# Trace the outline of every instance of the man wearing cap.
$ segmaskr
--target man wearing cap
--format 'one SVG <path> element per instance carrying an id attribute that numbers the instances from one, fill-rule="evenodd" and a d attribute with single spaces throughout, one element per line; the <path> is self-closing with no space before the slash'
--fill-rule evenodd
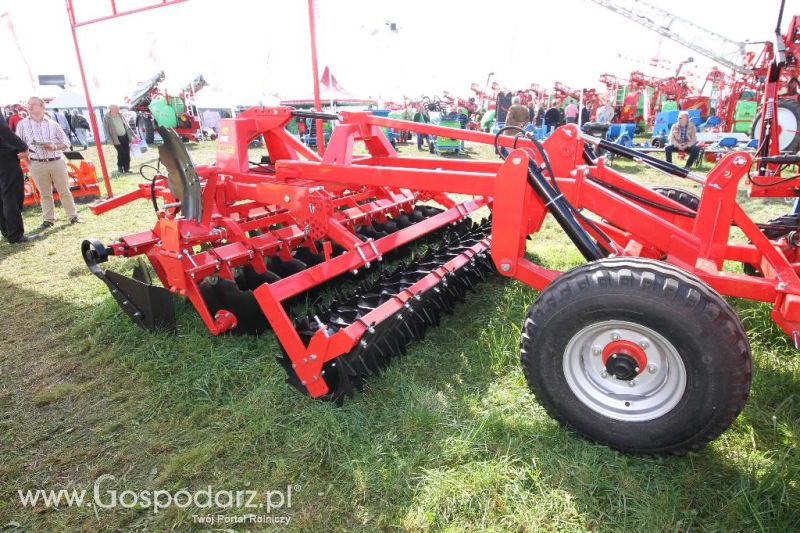
<path id="1" fill-rule="evenodd" d="M 70 190 L 68 173 L 63 153 L 70 145 L 67 135 L 57 122 L 45 116 L 45 104 L 41 98 L 31 97 L 28 102 L 29 117 L 19 122 L 16 133 L 29 147 L 28 161 L 30 173 L 40 194 L 43 219 L 40 229 L 47 229 L 55 224 L 55 210 L 53 194 L 54 187 L 58 192 L 61 203 L 71 224 L 79 223 L 79 219 L 75 203 Z"/>
<path id="2" fill-rule="evenodd" d="M 672 126 L 669 138 L 670 144 L 666 146 L 665 151 L 667 162 L 672 163 L 672 154 L 677 151 L 687 153 L 689 156 L 685 166 L 688 170 L 693 165 L 699 155 L 700 150 L 697 144 L 696 126 L 689 120 L 689 115 L 687 111 L 681 111 L 678 117 L 678 121 Z"/>

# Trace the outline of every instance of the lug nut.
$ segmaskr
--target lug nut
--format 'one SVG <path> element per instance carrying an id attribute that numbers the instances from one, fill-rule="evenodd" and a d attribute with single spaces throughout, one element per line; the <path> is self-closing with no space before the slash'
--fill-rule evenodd
<path id="1" fill-rule="evenodd" d="M 655 365 L 651 364 L 649 365 L 648 366 L 648 372 L 652 374 L 656 373 L 657 369 L 657 368 Z"/>
<path id="2" fill-rule="evenodd" d="M 650 346 L 648 341 L 643 339 L 639 343 L 642 349 L 648 349 L 649 347 Z"/>
<path id="3" fill-rule="evenodd" d="M 592 347 L 592 354 L 596 356 L 601 355 L 602 351 L 602 349 L 600 346 L 596 345 Z"/>
<path id="4" fill-rule="evenodd" d="M 637 380 L 633 379 L 629 381 L 629 387 L 634 387 L 636 385 L 636 381 Z"/>
<path id="5" fill-rule="evenodd" d="M 613 341 L 617 341 L 621 339 L 621 338 L 620 334 L 615 332 L 616 333 L 612 333 L 611 337 Z"/>
<path id="6" fill-rule="evenodd" d="M 608 374 L 608 372 L 604 369 L 602 370 L 601 370 L 600 374 L 602 378 L 607 378 Z"/>

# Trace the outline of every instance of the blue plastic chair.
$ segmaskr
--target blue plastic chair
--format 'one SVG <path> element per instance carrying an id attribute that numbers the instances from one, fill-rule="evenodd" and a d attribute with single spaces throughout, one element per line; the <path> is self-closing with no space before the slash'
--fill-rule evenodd
<path id="1" fill-rule="evenodd" d="M 716 127 L 720 125 L 721 121 L 720 117 L 716 116 L 710 116 L 704 123 L 699 126 L 700 129 L 705 128 L 711 128 Z"/>

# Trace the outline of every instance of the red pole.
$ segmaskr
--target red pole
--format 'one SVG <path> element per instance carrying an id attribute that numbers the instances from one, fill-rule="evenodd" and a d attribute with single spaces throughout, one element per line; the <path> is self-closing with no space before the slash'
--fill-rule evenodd
<path id="1" fill-rule="evenodd" d="M 316 110 L 321 111 L 321 105 L 316 47 L 315 23 L 314 8 L 313 4 L 314 0 L 308 0 L 308 14 L 309 20 L 310 40 L 312 64 L 312 70 L 314 81 L 314 104 Z M 320 119 L 316 119 L 317 148 L 319 155 L 324 155 L 324 140 L 323 121 Z"/>
<path id="2" fill-rule="evenodd" d="M 113 194 L 108 173 L 100 139 L 99 131 L 93 107 L 91 103 L 90 94 L 83 64 L 76 32 L 76 25 L 73 7 L 72 0 L 66 0 L 68 15 L 79 68 L 84 91 L 86 99 L 90 123 L 97 151 L 106 191 L 108 197 L 112 197 Z"/>

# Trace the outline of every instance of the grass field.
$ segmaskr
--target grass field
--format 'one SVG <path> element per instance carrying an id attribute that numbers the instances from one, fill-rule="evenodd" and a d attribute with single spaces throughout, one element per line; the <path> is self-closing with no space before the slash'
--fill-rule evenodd
<path id="1" fill-rule="evenodd" d="M 285 375 L 273 358 L 280 348 L 271 332 L 260 337 L 211 337 L 190 307 L 178 304 L 178 334 L 149 334 L 136 327 L 118 308 L 103 285 L 87 271 L 78 251 L 82 238 L 95 237 L 106 243 L 123 234 L 153 227 L 152 206 L 143 201 L 96 218 L 81 205 L 82 224 L 70 227 L 62 218 L 39 242 L 20 246 L 0 245 L 0 527 L 13 531 L 176 530 L 281 529 L 277 526 L 194 524 L 192 516 L 208 514 L 209 509 L 171 507 L 164 510 L 90 507 L 22 508 L 18 489 L 88 489 L 105 473 L 116 477 L 104 483 L 103 490 L 238 490 L 271 491 L 293 491 L 291 504 L 271 513 L 290 517 L 288 529 L 302 531 L 442 530 L 447 531 L 800 531 L 800 455 L 796 446 L 800 427 L 800 357 L 769 320 L 769 307 L 733 300 L 748 330 L 754 358 L 754 383 L 749 403 L 732 428 L 703 451 L 678 458 L 657 459 L 626 456 L 577 438 L 550 419 L 529 393 L 519 366 L 520 324 L 536 293 L 518 283 L 496 279 L 487 283 L 393 366 L 340 408 L 303 397 L 284 383 Z M 549 223 L 530 247 L 547 266 L 565 268 L 581 263 L 565 237 Z M 783 200 L 751 201 L 741 198 L 757 221 L 788 211 Z M 668 182 L 646 169 L 618 162 L 617 166 L 648 183 Z M 212 143 L 191 149 L 197 163 L 213 160 Z M 131 189 L 140 177 L 114 177 L 116 193 Z M 24 212 L 28 229 L 40 224 L 40 209 Z M 470 147 L 468 157 L 491 158 L 489 149 Z M 414 146 L 401 148 L 402 155 L 418 155 Z M 230 516 L 254 511 L 241 509 L 225 511 Z"/>

